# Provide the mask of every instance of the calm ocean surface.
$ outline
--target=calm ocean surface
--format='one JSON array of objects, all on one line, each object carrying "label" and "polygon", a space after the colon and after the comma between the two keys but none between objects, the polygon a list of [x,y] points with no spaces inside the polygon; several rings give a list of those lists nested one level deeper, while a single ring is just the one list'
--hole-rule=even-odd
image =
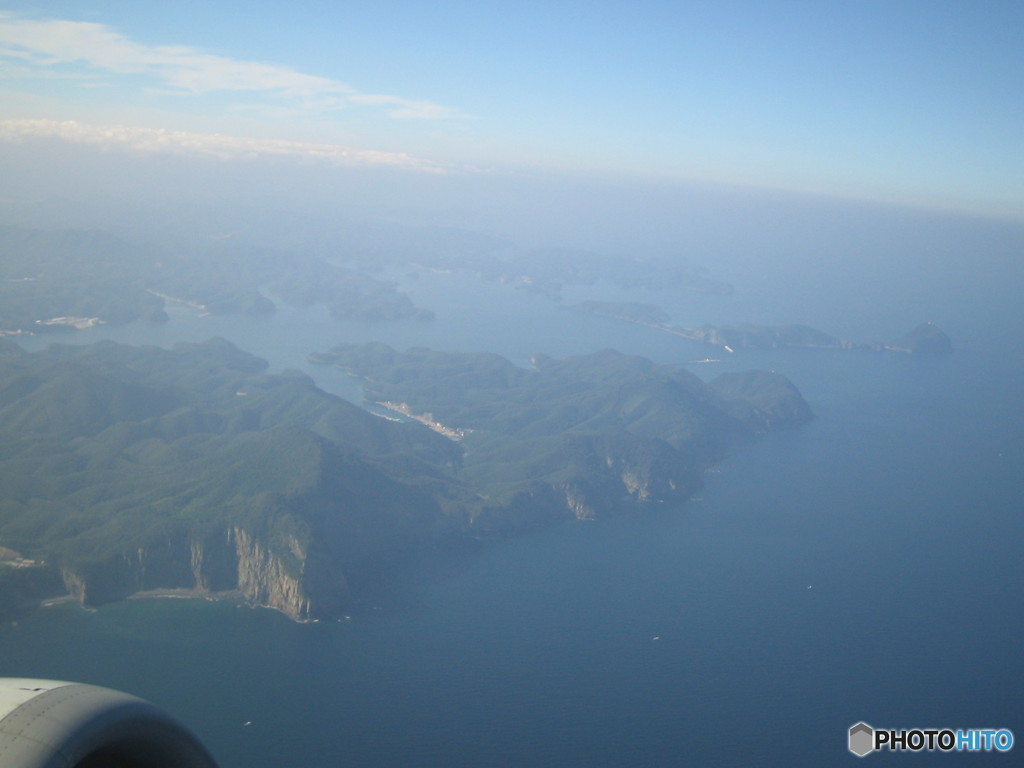
[{"label": "calm ocean surface", "polygon": [[[641,515],[565,525],[410,563],[346,622],[296,625],[275,612],[192,600],[133,600],[89,612],[68,606],[45,609],[0,632],[0,675],[78,680],[130,691],[169,709],[197,732],[226,768],[304,766],[790,766],[858,765],[846,748],[846,728],[860,720],[882,727],[1007,727],[1024,739],[1023,571],[1024,425],[1018,283],[1011,290],[999,280],[995,300],[937,307],[922,299],[871,311],[860,339],[886,326],[896,336],[931,318],[951,334],[958,352],[944,359],[803,350],[741,355],[691,370],[708,377],[722,370],[761,367],[785,372],[817,412],[812,425],[745,444],[708,475],[700,498],[680,507],[658,506]],[[434,325],[355,326],[330,320],[320,311],[283,310],[272,320],[194,318],[180,311],[166,327],[106,329],[76,338],[164,344],[221,335],[283,367],[302,368],[326,388],[356,399],[359,389],[339,373],[308,366],[304,355],[342,341],[379,339],[395,345],[498,351],[521,363],[537,350],[560,356],[612,347],[672,363],[704,358],[707,350],[651,330],[559,310],[544,299],[458,277],[423,275],[406,282],[416,301],[440,316]],[[735,297],[633,296],[662,305],[680,322],[759,320],[773,308],[739,292]],[[1011,765],[1024,747],[1019,743],[1010,755],[942,756],[870,755],[871,764]],[[786,316],[781,298],[775,316],[843,333],[852,309],[823,300],[804,317]],[[452,279],[460,290],[441,299]],[[578,298],[599,298],[594,287]]]}]

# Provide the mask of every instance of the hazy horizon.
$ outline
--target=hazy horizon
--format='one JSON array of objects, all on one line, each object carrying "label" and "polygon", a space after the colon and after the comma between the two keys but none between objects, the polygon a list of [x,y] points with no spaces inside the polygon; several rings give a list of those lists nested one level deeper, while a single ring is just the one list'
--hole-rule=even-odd
[{"label": "hazy horizon", "polygon": [[[905,3],[645,3],[637,7],[566,2],[534,7],[408,3],[353,7],[195,4],[169,14],[125,3],[72,1],[39,5],[15,2],[0,10],[0,151],[7,166],[26,152],[41,179],[57,174],[63,185],[89,184],[89,166],[104,166],[132,182],[132,166],[175,165],[180,179],[237,176],[243,185],[256,174],[310,175],[325,195],[342,195],[351,183],[381,187],[370,196],[435,190],[428,177],[460,178],[472,199],[474,188],[504,188],[513,206],[524,183],[644,190],[675,188],[687,196],[780,198],[907,206],[1021,219],[1024,213],[1024,170],[1018,144],[1024,98],[1008,85],[1019,81],[1023,69],[1012,32],[1024,17],[1016,3],[990,3],[977,7]],[[18,185],[8,184],[4,197],[21,195]]]}]

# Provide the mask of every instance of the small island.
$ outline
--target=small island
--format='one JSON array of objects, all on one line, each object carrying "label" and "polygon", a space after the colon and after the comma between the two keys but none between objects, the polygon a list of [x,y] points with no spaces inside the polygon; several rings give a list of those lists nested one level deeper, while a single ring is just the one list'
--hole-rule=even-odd
[{"label": "small island", "polygon": [[907,334],[891,342],[875,343],[858,343],[832,336],[816,329],[801,325],[771,326],[758,326],[750,325],[731,327],[704,326],[693,328],[670,327],[666,330],[690,339],[718,346],[730,352],[742,349],[765,349],[794,348],[881,351],[912,355],[943,355],[953,352],[952,343],[947,335],[930,322],[919,326]]},{"label": "small island", "polygon": [[881,346],[883,349],[900,353],[918,355],[944,355],[952,353],[953,347],[950,338],[932,323],[925,323],[917,327],[904,336]]},{"label": "small island", "polygon": [[595,301],[591,300],[571,305],[566,305],[565,309],[602,316],[637,324],[658,328],[665,327],[671,317],[662,309],[656,305],[636,302],[623,302]]}]

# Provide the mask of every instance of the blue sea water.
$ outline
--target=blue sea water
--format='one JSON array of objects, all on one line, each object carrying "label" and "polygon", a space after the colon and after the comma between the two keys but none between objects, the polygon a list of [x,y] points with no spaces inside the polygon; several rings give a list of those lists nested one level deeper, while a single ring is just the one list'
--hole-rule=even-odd
[{"label": "blue sea water", "polygon": [[[957,353],[944,358],[800,350],[742,354],[691,368],[704,377],[725,369],[766,368],[783,371],[797,384],[817,414],[813,424],[746,443],[710,472],[701,496],[682,506],[657,505],[640,515],[566,524],[410,562],[379,587],[368,604],[343,622],[297,625],[271,611],[192,600],[133,600],[89,612],[70,606],[50,607],[0,631],[0,675],[71,679],[128,690],[174,712],[200,735],[225,767],[320,766],[818,766],[857,763],[846,747],[846,729],[861,720],[880,727],[1007,727],[1024,739],[1022,570],[1024,419],[1020,390],[1023,357],[1014,291],[994,272],[985,297],[973,285],[963,301],[940,304],[971,271],[963,265],[924,296],[908,289],[900,305],[871,307],[865,333],[910,319],[934,319],[953,336]],[[543,298],[457,276],[421,274],[404,283],[418,303],[439,313],[434,325],[365,326],[331,321],[319,310],[282,310],[275,319],[197,318],[180,311],[167,327],[102,329],[103,336],[134,343],[160,343],[222,335],[271,360],[275,368],[300,367],[334,392],[357,398],[359,392],[343,375],[307,365],[304,355],[342,341],[382,339],[394,345],[494,350],[522,363],[535,351],[564,356],[610,346],[670,363],[701,359],[708,351],[663,333],[566,311]],[[647,295],[681,322],[757,319],[772,313],[786,323],[793,296],[743,293],[734,297]],[[858,326],[848,318],[857,303],[819,300],[798,305],[823,330]],[[1024,747],[1020,743],[1010,755],[932,756],[928,764],[1009,765]],[[870,755],[872,765],[900,765],[915,758],[905,755]],[[606,287],[579,292],[641,299]],[[1021,286],[1019,264],[1007,272]]]}]

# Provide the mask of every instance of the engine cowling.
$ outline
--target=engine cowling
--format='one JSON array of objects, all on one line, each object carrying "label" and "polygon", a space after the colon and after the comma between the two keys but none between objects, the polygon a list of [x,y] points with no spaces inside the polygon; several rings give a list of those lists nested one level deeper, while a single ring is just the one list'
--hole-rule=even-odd
[{"label": "engine cowling", "polygon": [[97,686],[58,681],[12,678],[0,678],[0,767],[9,768],[216,768],[216,762],[198,739],[177,720],[150,703],[125,693]]}]

